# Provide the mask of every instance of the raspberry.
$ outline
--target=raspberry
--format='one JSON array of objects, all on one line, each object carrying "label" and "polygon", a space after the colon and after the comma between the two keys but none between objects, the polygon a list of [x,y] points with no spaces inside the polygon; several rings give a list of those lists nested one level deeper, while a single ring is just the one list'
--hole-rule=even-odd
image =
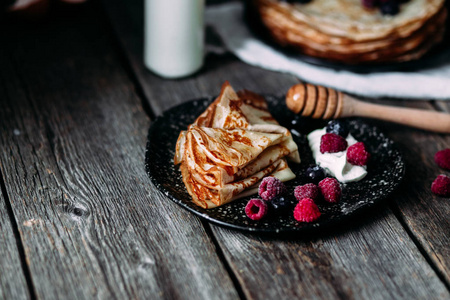
[{"label": "raspberry", "polygon": [[260,199],[250,199],[245,208],[245,212],[248,217],[253,220],[259,220],[263,218],[267,213],[268,209],[266,202]]},{"label": "raspberry", "polygon": [[370,153],[367,151],[365,146],[363,142],[359,142],[350,146],[347,150],[347,160],[350,164],[360,166],[368,165],[367,164],[370,158]]},{"label": "raspberry", "polygon": [[449,170],[450,170],[450,149],[448,148],[437,152],[434,157],[435,161],[439,167]]},{"label": "raspberry", "polygon": [[259,187],[258,192],[261,198],[266,201],[270,201],[277,196],[283,194],[285,191],[285,187],[283,183],[277,178],[273,177],[265,177],[261,182],[260,186]]},{"label": "raspberry", "polygon": [[330,177],[328,177],[319,182],[319,187],[321,192],[323,196],[326,201],[332,203],[336,203],[340,200],[342,192],[341,189],[339,182],[335,179]]},{"label": "raspberry", "polygon": [[378,5],[378,1],[376,0],[362,0],[362,5],[366,8],[370,8],[368,9],[376,7]]},{"label": "raspberry", "polygon": [[344,151],[347,147],[347,142],[343,137],[333,133],[326,133],[321,137],[320,150],[321,153],[327,153],[325,152],[334,153]]},{"label": "raspberry", "polygon": [[294,192],[295,198],[299,201],[305,198],[309,198],[314,200],[318,197],[319,193],[319,189],[316,185],[312,183],[309,183],[304,185],[295,187]]},{"label": "raspberry", "polygon": [[317,206],[312,199],[308,198],[306,198],[299,201],[294,210],[294,217],[297,221],[302,222],[312,222],[316,220],[320,217],[321,214]]},{"label": "raspberry", "polygon": [[439,175],[433,182],[431,186],[431,190],[434,194],[442,196],[450,196],[450,177],[449,177],[445,175]]}]

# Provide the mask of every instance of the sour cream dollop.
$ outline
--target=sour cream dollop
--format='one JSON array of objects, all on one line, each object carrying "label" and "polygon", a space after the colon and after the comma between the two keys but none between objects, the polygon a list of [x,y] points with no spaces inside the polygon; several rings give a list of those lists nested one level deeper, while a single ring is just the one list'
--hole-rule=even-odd
[{"label": "sour cream dollop", "polygon": [[[316,163],[324,169],[326,173],[335,177],[339,181],[343,183],[361,181],[367,174],[366,166],[356,166],[347,162],[347,150],[335,153],[320,153],[320,144],[322,135],[326,134],[326,130],[324,127],[323,129],[319,129],[312,132],[308,135],[308,140]],[[358,142],[350,133],[346,139],[349,147],[350,146]]]}]

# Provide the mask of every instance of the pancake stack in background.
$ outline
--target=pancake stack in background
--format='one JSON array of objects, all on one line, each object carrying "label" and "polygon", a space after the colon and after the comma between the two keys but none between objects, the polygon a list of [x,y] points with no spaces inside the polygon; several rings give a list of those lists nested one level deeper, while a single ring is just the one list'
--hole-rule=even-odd
[{"label": "pancake stack in background", "polygon": [[292,1],[287,2],[278,0],[249,0],[252,13],[257,16],[268,31],[271,37],[280,45],[294,48],[307,55],[347,64],[365,64],[403,62],[418,59],[443,40],[446,26],[447,10],[444,0],[410,0],[400,4],[398,13],[394,15],[386,15],[376,8],[370,9],[364,7],[361,0],[313,0],[308,3],[303,4]]}]

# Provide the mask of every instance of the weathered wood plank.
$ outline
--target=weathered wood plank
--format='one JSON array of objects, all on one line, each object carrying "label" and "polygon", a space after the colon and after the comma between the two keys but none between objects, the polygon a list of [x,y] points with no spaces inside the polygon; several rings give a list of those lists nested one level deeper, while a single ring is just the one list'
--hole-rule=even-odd
[{"label": "weathered wood plank", "polygon": [[0,32],[0,38],[3,42],[0,48],[0,140],[0,162],[4,176],[7,194],[18,225],[33,285],[38,298],[55,299],[236,299],[238,296],[214,246],[199,220],[168,201],[151,186],[144,170],[144,153],[147,130],[150,123],[116,52],[110,29],[96,3],[90,2],[73,15],[63,12],[56,12],[46,22],[25,28],[10,26]]},{"label": "weathered wood plank", "polygon": [[[431,193],[431,182],[440,174],[450,175],[450,172],[439,168],[434,161],[434,156],[437,151],[450,147],[450,136],[441,134],[435,134],[398,125],[386,124],[379,122],[373,122],[390,134],[401,149],[407,163],[407,170],[405,178],[405,183],[395,199],[397,205],[395,209],[402,220],[409,229],[411,233],[421,246],[442,275],[448,286],[450,286],[450,218],[450,203],[447,198],[436,196]],[[422,101],[382,101],[385,103],[425,109],[434,109],[429,102]],[[437,102],[437,107],[444,111],[449,111],[449,102]]]},{"label": "weathered wood plank", "polygon": [[372,216],[364,216],[356,220],[349,225],[328,234],[322,234],[315,237],[293,237],[288,240],[275,240],[248,235],[240,235],[228,230],[216,230],[219,242],[229,262],[236,273],[240,282],[247,287],[244,292],[249,299],[399,299],[445,299],[449,297],[448,292],[411,241],[390,210],[385,207],[372,212]]},{"label": "weathered wood plank", "polygon": [[28,288],[23,270],[16,239],[6,205],[6,199],[5,199],[1,189],[0,190],[0,271],[0,299],[30,299],[30,292]]},{"label": "weathered wood plank", "polygon": [[[303,241],[266,239],[212,226],[212,230],[230,266],[242,287],[245,296],[252,299],[304,297],[330,299],[334,298],[355,299],[361,298],[390,299],[430,298],[443,299],[449,297],[449,292],[389,208],[383,206],[380,211],[362,217],[368,219],[367,223],[356,223],[354,229],[350,228],[341,232]],[[266,71],[243,64],[228,55],[207,57],[207,67],[192,77],[175,81],[167,81],[154,76],[143,67],[141,58],[142,48],[142,16],[137,12],[141,11],[142,1],[137,0],[121,5],[120,1],[104,2],[128,58],[145,95],[156,114],[180,102],[186,101],[190,98],[217,94],[217,89],[224,80],[230,80],[232,84],[238,88],[252,89],[259,92],[281,94],[297,80],[293,77]],[[157,100],[165,99],[164,104]]]}]

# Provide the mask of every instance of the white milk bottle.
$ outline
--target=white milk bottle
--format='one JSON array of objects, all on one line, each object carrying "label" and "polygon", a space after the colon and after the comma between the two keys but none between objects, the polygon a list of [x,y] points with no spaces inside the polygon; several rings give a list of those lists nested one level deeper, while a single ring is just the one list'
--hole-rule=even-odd
[{"label": "white milk bottle", "polygon": [[145,0],[144,29],[144,63],[150,70],[161,77],[170,78],[175,78],[187,76],[197,71],[203,65],[204,37],[204,0]]}]

